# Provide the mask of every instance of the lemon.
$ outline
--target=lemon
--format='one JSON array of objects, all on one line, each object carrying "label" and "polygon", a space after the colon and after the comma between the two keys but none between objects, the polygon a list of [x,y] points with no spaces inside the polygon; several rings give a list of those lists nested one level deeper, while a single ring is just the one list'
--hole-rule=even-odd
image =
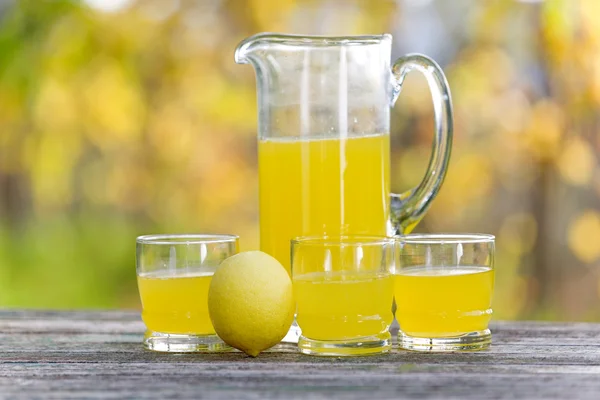
[{"label": "lemon", "polygon": [[281,341],[288,331],[293,320],[295,305],[291,279],[282,265],[274,257],[259,251],[248,251],[231,256],[222,262],[213,275],[208,294],[208,304],[210,317],[217,334],[225,343],[244,352],[255,358],[260,352],[273,346]]}]

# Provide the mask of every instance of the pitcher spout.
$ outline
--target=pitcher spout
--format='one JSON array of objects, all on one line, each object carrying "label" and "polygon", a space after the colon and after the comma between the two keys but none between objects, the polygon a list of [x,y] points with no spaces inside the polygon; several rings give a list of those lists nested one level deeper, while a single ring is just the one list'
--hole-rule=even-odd
[{"label": "pitcher spout", "polygon": [[249,37],[241,41],[236,48],[234,56],[235,62],[239,64],[246,64],[250,63],[250,59],[252,55],[259,49],[267,44],[274,42],[274,39],[279,35],[272,33],[260,33]]}]

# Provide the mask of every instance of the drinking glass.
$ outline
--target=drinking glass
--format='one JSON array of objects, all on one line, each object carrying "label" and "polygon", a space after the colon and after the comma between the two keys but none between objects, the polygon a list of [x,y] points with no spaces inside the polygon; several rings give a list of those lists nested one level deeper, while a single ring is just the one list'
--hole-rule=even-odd
[{"label": "drinking glass", "polygon": [[142,304],[142,318],[147,328],[143,343],[147,349],[165,352],[200,352],[227,351],[232,349],[219,339],[214,330],[208,311],[208,292],[212,276],[220,263],[228,257],[238,252],[238,236],[227,235],[183,234],[181,235],[149,235],[137,237],[136,243],[136,268],[139,292]]},{"label": "drinking glass", "polygon": [[343,236],[341,237],[302,237],[292,240],[292,278],[297,307],[297,321],[302,333],[297,344],[300,352],[305,354],[327,356],[351,356],[383,353],[391,350],[391,338],[389,327],[393,320],[392,308],[393,296],[393,285],[392,272],[394,260],[394,239],[376,236]]},{"label": "drinking glass", "polygon": [[396,318],[400,326],[398,342],[400,348],[411,350],[432,351],[446,351],[479,350],[487,348],[491,343],[491,335],[488,325],[492,315],[491,305],[494,282],[494,236],[485,234],[415,234],[397,237],[398,258],[394,279],[396,308]]}]

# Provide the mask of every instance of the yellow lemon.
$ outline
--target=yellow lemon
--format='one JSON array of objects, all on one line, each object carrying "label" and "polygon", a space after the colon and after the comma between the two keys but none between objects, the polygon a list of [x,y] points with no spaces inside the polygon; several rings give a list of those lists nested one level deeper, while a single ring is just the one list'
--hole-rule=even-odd
[{"label": "yellow lemon", "polygon": [[274,257],[259,251],[250,251],[237,254],[224,260],[213,275],[208,294],[208,305],[210,317],[216,332],[223,341],[253,357],[257,356],[260,352],[273,346],[281,341],[288,331],[293,320],[295,309],[291,279],[282,265]]}]

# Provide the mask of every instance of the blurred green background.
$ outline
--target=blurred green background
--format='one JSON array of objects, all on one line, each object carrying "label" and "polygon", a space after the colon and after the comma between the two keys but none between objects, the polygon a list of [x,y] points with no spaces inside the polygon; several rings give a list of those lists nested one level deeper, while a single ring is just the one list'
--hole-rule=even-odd
[{"label": "blurred green background", "polygon": [[[599,0],[518,1],[514,0],[278,1],[94,0],[25,0],[0,2],[0,306],[52,308],[139,308],[135,278],[134,239],[138,234],[165,232],[215,232],[240,234],[242,249],[258,248],[255,79],[252,68],[233,63],[233,49],[241,39],[261,31],[315,34],[360,34],[390,32],[394,35],[393,57],[410,52],[422,52],[436,59],[445,69],[453,94],[455,117],[455,144],[446,182],[418,231],[489,232],[497,235],[497,280],[494,306],[496,319],[600,320],[600,17]],[[409,77],[392,116],[393,155],[392,188],[399,192],[419,182],[429,157],[433,124],[431,101],[424,79],[417,75]]]}]

